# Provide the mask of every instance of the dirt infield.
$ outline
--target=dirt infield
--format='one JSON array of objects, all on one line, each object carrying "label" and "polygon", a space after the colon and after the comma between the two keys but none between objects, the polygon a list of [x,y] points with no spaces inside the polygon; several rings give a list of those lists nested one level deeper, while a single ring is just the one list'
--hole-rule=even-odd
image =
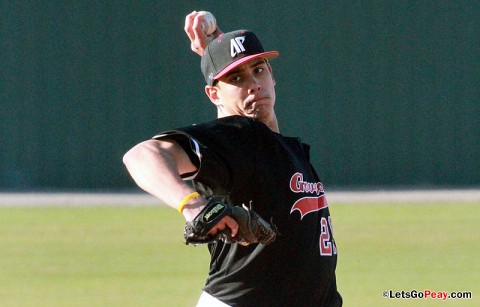
[{"label": "dirt infield", "polygon": [[[98,193],[61,192],[57,193],[0,193],[0,207],[24,207],[47,206],[106,206],[152,206],[161,205],[160,201],[154,197],[144,193]],[[365,191],[337,191],[327,192],[327,197],[330,203],[341,202],[357,203],[388,202],[396,203],[409,202],[480,202],[480,189],[450,189],[446,190],[387,190]]]}]

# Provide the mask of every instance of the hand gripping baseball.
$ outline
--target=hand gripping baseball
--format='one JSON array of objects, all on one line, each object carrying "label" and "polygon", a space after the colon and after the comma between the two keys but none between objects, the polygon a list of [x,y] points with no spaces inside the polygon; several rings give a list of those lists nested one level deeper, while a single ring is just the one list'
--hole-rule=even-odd
[{"label": "hand gripping baseball", "polygon": [[200,11],[194,11],[186,16],[185,21],[184,30],[189,38],[191,43],[191,50],[201,56],[203,55],[205,50],[207,46],[210,41],[221,33],[221,31],[217,25],[215,17],[210,12]]},{"label": "hand gripping baseball", "polygon": [[[210,243],[221,240],[231,243],[238,243],[245,246],[254,243],[270,244],[275,240],[277,233],[275,225],[268,223],[254,211],[244,206],[232,206],[211,198],[203,209],[192,221],[188,221],[185,226],[184,235],[186,244],[203,244]],[[238,233],[236,237],[231,237],[229,228],[215,235],[208,235],[208,232],[226,215],[230,216],[238,223],[239,227]]]}]

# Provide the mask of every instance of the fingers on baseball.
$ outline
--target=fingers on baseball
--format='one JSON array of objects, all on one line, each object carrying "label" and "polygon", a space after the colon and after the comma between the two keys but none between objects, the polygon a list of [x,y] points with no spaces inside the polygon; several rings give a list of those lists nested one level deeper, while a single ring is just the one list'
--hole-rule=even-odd
[{"label": "fingers on baseball", "polygon": [[195,37],[194,33],[193,32],[193,24],[195,17],[197,14],[196,10],[195,12],[194,10],[193,12],[187,15],[185,19],[184,31],[185,31],[190,40],[190,41],[194,41]]},{"label": "fingers on baseball", "polygon": [[191,46],[193,51],[198,53],[200,51],[203,55],[203,51],[206,47],[208,43],[208,37],[205,32],[202,28],[202,23],[204,19],[205,14],[198,14],[200,13],[195,11],[186,16],[184,29],[191,42]]},{"label": "fingers on baseball", "polygon": [[198,39],[202,42],[206,42],[207,36],[204,29],[202,27],[202,23],[204,19],[204,14],[195,16],[194,20],[193,21],[192,29],[196,39]]},{"label": "fingers on baseball", "polygon": [[239,225],[238,224],[233,218],[229,216],[226,216],[218,222],[208,233],[210,235],[214,235],[220,232],[221,232],[227,228],[229,228],[231,232],[231,237],[235,237],[237,234],[239,229]]}]

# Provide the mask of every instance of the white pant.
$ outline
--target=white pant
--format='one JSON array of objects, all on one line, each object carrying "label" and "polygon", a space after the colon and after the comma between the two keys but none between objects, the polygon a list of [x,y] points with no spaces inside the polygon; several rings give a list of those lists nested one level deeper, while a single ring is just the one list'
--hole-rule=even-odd
[{"label": "white pant", "polygon": [[209,294],[203,291],[196,306],[197,307],[228,307],[230,306],[222,302],[216,298]]}]

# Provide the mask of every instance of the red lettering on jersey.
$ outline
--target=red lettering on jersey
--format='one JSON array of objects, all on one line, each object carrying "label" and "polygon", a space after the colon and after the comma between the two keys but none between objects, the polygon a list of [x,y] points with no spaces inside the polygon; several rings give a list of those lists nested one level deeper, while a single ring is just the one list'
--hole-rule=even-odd
[{"label": "red lettering on jersey", "polygon": [[309,182],[303,181],[303,174],[297,172],[291,177],[290,182],[290,188],[292,192],[297,193],[304,193],[316,195],[315,196],[299,198],[291,208],[291,213],[296,210],[300,211],[301,216],[301,220],[307,214],[313,212],[318,211],[329,206],[324,195],[324,190],[323,186],[321,182]]},{"label": "red lettering on jersey", "polygon": [[293,205],[291,209],[291,213],[296,210],[300,211],[301,216],[301,220],[303,217],[309,213],[313,212],[318,211],[327,207],[328,207],[328,204],[324,195],[322,195],[318,197],[304,197],[296,201],[294,205]]},{"label": "red lettering on jersey", "polygon": [[317,182],[313,183],[303,181],[303,174],[297,172],[291,177],[290,182],[290,189],[295,193],[309,193],[318,195],[325,192],[324,191],[323,185],[321,182]]}]

